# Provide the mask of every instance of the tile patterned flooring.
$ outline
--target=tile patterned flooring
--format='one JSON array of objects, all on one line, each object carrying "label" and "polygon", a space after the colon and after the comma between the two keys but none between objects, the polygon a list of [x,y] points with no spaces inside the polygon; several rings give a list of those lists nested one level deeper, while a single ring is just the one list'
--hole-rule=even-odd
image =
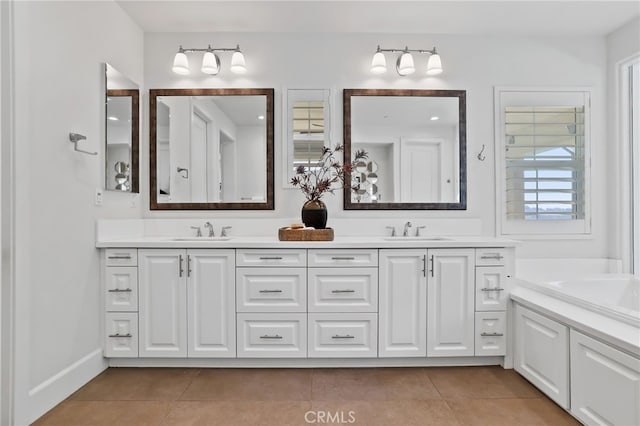
[{"label": "tile patterned flooring", "polygon": [[479,425],[496,426],[545,425],[554,426],[580,424],[512,370],[493,367],[373,368],[343,369],[203,369],[171,368],[109,368],[34,423],[38,426],[110,425],[136,426],[149,425],[256,425],[263,426],[349,424],[373,426]]}]

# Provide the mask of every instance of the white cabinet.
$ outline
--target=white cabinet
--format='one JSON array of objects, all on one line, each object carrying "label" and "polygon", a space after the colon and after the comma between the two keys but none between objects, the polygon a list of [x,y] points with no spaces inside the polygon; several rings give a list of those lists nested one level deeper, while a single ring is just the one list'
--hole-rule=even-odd
[{"label": "white cabinet", "polygon": [[475,312],[475,330],[476,334],[475,341],[475,356],[481,356],[504,355],[506,348],[506,338],[505,334],[506,324],[506,312],[498,311],[493,312]]},{"label": "white cabinet", "polygon": [[473,356],[475,351],[474,340],[475,306],[474,291],[474,267],[475,249],[434,249],[429,251],[429,257],[427,323],[427,356],[433,357],[456,356]]},{"label": "white cabinet", "polygon": [[139,251],[139,309],[140,357],[203,357],[235,357],[234,307],[234,250],[213,250],[149,249]]},{"label": "white cabinet", "polygon": [[237,317],[238,351],[238,358],[303,358],[307,356],[307,314],[295,313],[271,313],[267,314],[257,313],[239,313]]},{"label": "white cabinet", "polygon": [[308,268],[308,312],[378,312],[378,268]]},{"label": "white cabinet", "polygon": [[106,357],[138,357],[138,316],[137,312],[107,312],[105,318],[106,340],[104,355]]},{"label": "white cabinet", "polygon": [[138,280],[136,267],[107,267],[105,273],[105,285],[106,289],[105,300],[105,308],[107,312],[138,312]]},{"label": "white cabinet", "polygon": [[377,357],[377,315],[373,313],[309,313],[308,318],[308,357],[327,357],[350,358]]},{"label": "white cabinet", "polygon": [[306,312],[307,308],[306,268],[281,268],[255,267],[253,268],[237,268],[236,280],[237,302],[237,312]]},{"label": "white cabinet", "polygon": [[571,329],[570,339],[571,381],[571,412],[579,420],[586,425],[640,425],[640,359],[633,357]]},{"label": "white cabinet", "polygon": [[379,295],[379,357],[426,357],[427,323],[427,281],[425,269],[427,251],[423,249],[384,249],[379,252],[380,264]]},{"label": "white cabinet", "polygon": [[515,330],[514,369],[527,379],[563,408],[569,409],[569,372],[568,368],[569,332],[568,327],[541,315],[529,309],[517,304],[515,310]]},{"label": "white cabinet", "polygon": [[501,266],[490,266],[488,267],[476,267],[475,282],[475,295],[476,311],[505,311],[508,294],[506,286],[507,278],[505,267]]},{"label": "white cabinet", "polygon": [[308,253],[308,266],[313,267],[378,267],[378,251],[375,249],[310,249]]}]

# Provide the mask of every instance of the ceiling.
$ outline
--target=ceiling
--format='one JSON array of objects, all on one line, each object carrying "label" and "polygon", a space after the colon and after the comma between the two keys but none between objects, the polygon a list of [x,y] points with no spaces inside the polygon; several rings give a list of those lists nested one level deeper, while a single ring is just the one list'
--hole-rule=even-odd
[{"label": "ceiling", "polygon": [[333,1],[299,0],[280,1],[266,0],[246,0],[222,1],[210,0],[188,1],[138,0],[116,0],[125,12],[146,32],[249,32],[368,33],[493,35],[552,36],[585,35],[607,35],[640,14],[639,0],[584,1],[542,0],[536,1],[506,0],[500,1],[460,0],[438,1],[421,0],[405,1],[360,1],[343,0]]}]

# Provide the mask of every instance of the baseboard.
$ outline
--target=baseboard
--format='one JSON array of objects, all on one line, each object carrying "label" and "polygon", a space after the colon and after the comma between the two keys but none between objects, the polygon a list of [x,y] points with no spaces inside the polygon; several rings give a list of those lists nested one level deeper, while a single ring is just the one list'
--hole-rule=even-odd
[{"label": "baseboard", "polygon": [[107,363],[103,356],[102,349],[97,349],[72,364],[30,390],[28,395],[29,419],[29,424],[36,420],[65,399],[89,381],[95,377],[108,367]]}]

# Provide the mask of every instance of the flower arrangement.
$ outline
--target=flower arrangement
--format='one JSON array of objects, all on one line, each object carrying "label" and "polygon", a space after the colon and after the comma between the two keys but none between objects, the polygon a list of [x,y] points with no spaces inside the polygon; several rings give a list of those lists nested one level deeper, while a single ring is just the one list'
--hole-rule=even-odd
[{"label": "flower arrangement", "polygon": [[[351,184],[345,181],[345,176],[353,170],[355,163],[368,157],[368,154],[363,150],[355,151],[353,162],[341,164],[335,157],[337,153],[345,151],[343,145],[336,145],[333,149],[326,147],[323,148],[321,157],[316,165],[312,166],[298,166],[296,170],[296,174],[291,181],[292,185],[301,189],[308,201],[319,201],[325,193],[329,193],[334,194],[334,189],[352,188]],[[340,186],[334,186],[337,182]]]}]

